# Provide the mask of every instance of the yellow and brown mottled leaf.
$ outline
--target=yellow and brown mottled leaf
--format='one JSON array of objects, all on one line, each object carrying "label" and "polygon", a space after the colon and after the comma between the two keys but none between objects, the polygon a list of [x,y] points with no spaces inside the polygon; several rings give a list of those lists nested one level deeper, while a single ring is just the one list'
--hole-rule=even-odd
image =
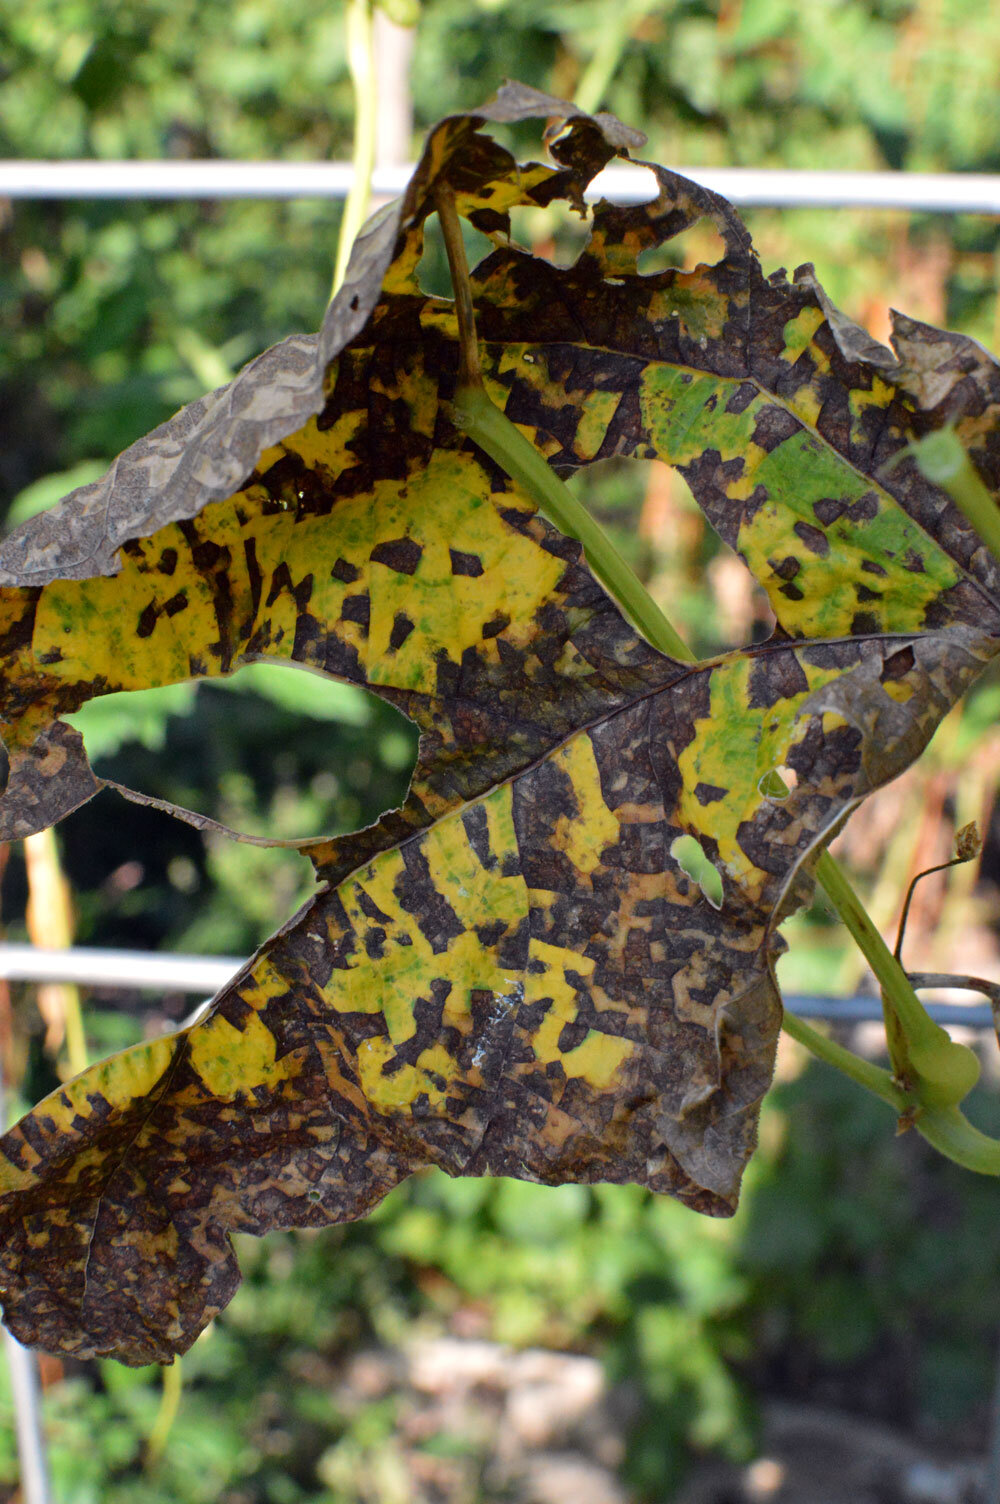
[{"label": "yellow and brown mottled leaf", "polygon": [[[41,1104],[0,1142],[0,1204],[5,1214],[1,1280],[8,1323],[23,1340],[80,1353],[108,1352],[140,1364],[182,1351],[231,1296],[239,1277],[227,1234],[287,1225],[314,1226],[361,1215],[412,1169],[435,1163],[451,1174],[506,1174],[542,1181],[639,1181],[710,1213],[731,1212],[770,1074],[781,1007],[771,972],[772,918],[805,851],[859,797],[910,760],[991,647],[966,631],[887,642],[773,645],[699,668],[567,738],[539,763],[328,887],[225,988],[202,1023],[96,1066]],[[780,761],[799,779],[787,798],[749,798],[746,786],[727,787],[734,762],[725,735],[748,739],[754,781]],[[716,911],[669,853],[681,834],[695,834],[723,871],[724,903]],[[741,721],[727,730],[719,711],[737,705]]]},{"label": "yellow and brown mottled leaf", "polygon": [[[771,1070],[781,1008],[773,977],[777,921],[807,894],[808,860],[858,800],[908,766],[966,685],[1000,646],[1000,573],[954,508],[901,454],[912,436],[954,421],[988,482],[997,482],[997,366],[967,341],[901,321],[897,354],[879,347],[828,304],[810,269],[765,279],[734,210],[713,195],[658,168],[659,198],[633,209],[595,208],[589,247],[572,268],[555,268],[508,243],[509,209],[562,197],[582,213],[584,184],[614,154],[639,143],[621,126],[512,85],[493,106],[436,127],[406,197],[369,226],[318,338],[288,341],[121,457],[110,477],[25,528],[0,549],[0,714],[12,772],[0,805],[0,836],[44,827],[101,787],[61,716],[94,694],[228,672],[251,659],[281,659],[367,686],[404,710],[422,731],[408,802],[367,831],[312,847],[322,886],[191,1029],[96,1066],[41,1104],[0,1142],[0,1287],[6,1320],[25,1342],[146,1362],[186,1348],[238,1281],[228,1233],[357,1218],[420,1165],[541,1180],[639,1181],[717,1215],[733,1210]],[[458,352],[452,304],[423,294],[415,277],[436,182],[497,246],[473,276],[484,369],[492,395],[555,466],[581,466],[610,455],[660,456],[684,471],[701,506],[769,591],[780,627],[773,641],[693,668],[658,654],[624,619],[567,540],[449,422]],[[640,276],[638,256],[708,215],[726,247],[718,265]],[[557,165],[519,165],[479,127],[534,115],[569,119],[550,149]],[[722,877],[722,903],[713,905],[673,853],[681,836],[695,837]],[[786,795],[775,769],[796,774]]]}]

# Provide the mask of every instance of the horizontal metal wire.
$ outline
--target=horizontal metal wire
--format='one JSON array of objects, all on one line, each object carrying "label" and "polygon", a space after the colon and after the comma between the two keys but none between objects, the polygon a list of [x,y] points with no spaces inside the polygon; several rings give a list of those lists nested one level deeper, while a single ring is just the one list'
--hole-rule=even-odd
[{"label": "horizontal metal wire", "polygon": [[[138,989],[211,995],[223,988],[245,963],[245,958],[200,956],[81,947],[63,950],[48,950],[24,944],[0,944],[0,980],[73,983],[107,989]],[[844,1023],[882,1021],[881,1004],[876,997],[861,995],[845,998],[790,994],[784,999],[791,1010],[805,1018]],[[928,1013],[938,1022],[990,1030],[994,1029],[990,1006],[953,1003],[928,1004]]]},{"label": "horizontal metal wire", "polygon": [[20,981],[76,983],[92,987],[173,991],[213,994],[226,984],[244,964],[245,957],[213,957],[81,947],[63,950],[45,949],[25,944],[1,944],[0,949],[0,978]]},{"label": "horizontal metal wire", "polygon": [[[344,198],[354,175],[350,162],[183,160],[110,161],[106,160],[0,160],[0,196],[19,199],[249,199]],[[930,212],[1000,215],[1000,175],[682,167],[680,172],[739,205],[765,207],[858,207]],[[656,196],[655,180],[650,172],[635,165],[616,165],[597,175],[587,195],[592,199],[603,197],[620,204],[639,203]],[[375,169],[371,189],[378,196],[393,197],[403,192],[414,169],[410,166]]]}]

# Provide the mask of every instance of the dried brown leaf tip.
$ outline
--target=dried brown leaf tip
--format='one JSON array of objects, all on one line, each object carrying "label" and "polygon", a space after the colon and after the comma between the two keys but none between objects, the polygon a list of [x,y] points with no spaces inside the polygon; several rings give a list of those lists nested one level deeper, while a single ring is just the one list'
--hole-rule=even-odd
[{"label": "dried brown leaf tip", "polygon": [[955,852],[957,860],[965,862],[975,859],[982,849],[982,839],[976,822],[972,820],[957,831],[955,839]]},{"label": "dried brown leaf tip", "polygon": [[[714,1215],[734,1209],[780,1027],[775,921],[802,899],[801,861],[856,802],[907,766],[1000,641],[999,580],[946,498],[903,463],[882,480],[884,462],[940,417],[992,432],[995,367],[955,376],[968,351],[934,331],[912,331],[899,359],[852,334],[809,276],[764,278],[736,212],[713,195],[658,168],[658,198],[632,209],[596,206],[589,247],[572,268],[557,269],[508,243],[509,209],[563,198],[580,212],[588,178],[634,139],[621,127],[512,85],[491,105],[436,127],[405,198],[367,231],[319,337],[289,340],[121,457],[111,475],[4,545],[0,615],[3,732],[12,768],[0,815],[9,834],[49,823],[99,786],[58,717],[96,693],[230,671],[249,659],[281,659],[366,686],[403,709],[422,730],[408,801],[369,830],[314,845],[318,893],[248,964],[193,1029],[113,1057],[47,1098],[0,1142],[0,1284],[7,1323],[27,1343],[143,1363],[185,1350],[239,1282],[228,1234],[358,1218],[415,1168],[434,1163],[452,1174],[643,1183]],[[684,470],[702,507],[769,590],[781,626],[773,641],[696,667],[666,659],[640,638],[593,579],[580,552],[447,421],[458,359],[452,305],[421,292],[415,272],[438,183],[496,246],[473,275],[484,374],[493,397],[555,465],[584,465],[609,455],[658,455]],[[726,247],[718,265],[641,276],[638,255],[708,215]],[[482,129],[490,121],[566,116],[549,164],[519,164]],[[932,349],[946,349],[947,381],[934,385]]]}]

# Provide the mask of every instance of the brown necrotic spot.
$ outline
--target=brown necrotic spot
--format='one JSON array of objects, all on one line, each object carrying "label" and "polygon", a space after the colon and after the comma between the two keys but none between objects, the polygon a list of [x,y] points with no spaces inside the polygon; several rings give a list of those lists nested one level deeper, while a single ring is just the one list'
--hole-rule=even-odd
[{"label": "brown necrotic spot", "polygon": [[776,404],[769,404],[761,410],[754,428],[753,442],[767,453],[771,453],[785,441],[801,430],[801,423],[786,409]]},{"label": "brown necrotic spot", "polygon": [[902,565],[908,572],[921,573],[925,572],[925,563],[923,557],[913,549],[909,549],[901,561]]},{"label": "brown necrotic spot", "polygon": [[478,804],[472,806],[462,814],[462,821],[470,847],[482,866],[489,871],[497,867],[497,857],[490,849],[487,814],[484,808]]},{"label": "brown necrotic spot", "polygon": [[468,217],[471,224],[482,233],[491,235],[497,233],[510,234],[510,219],[508,214],[490,208],[481,208],[471,211]]},{"label": "brown necrotic spot", "polygon": [[409,575],[414,574],[422,556],[422,547],[414,540],[406,536],[377,544],[372,550],[370,556],[371,560],[384,565],[398,573]]},{"label": "brown necrotic spot", "polygon": [[273,572],[271,583],[265,602],[265,607],[271,607],[285,590],[294,594],[294,589],[290,570],[288,564],[282,561]]},{"label": "brown necrotic spot", "polygon": [[445,951],[451,942],[464,932],[464,925],[448,900],[435,886],[426,857],[418,844],[407,843],[400,848],[405,870],[396,878],[394,892],[403,909],[413,916],[419,928],[435,954]]},{"label": "brown necrotic spot", "polygon": [[769,709],[780,701],[789,699],[808,690],[809,682],[806,673],[794,652],[786,651],[772,654],[763,654],[755,660],[750,673],[748,684],[748,706],[753,709]]},{"label": "brown necrotic spot", "polygon": [[873,613],[861,611],[854,614],[851,623],[851,634],[856,635],[870,635],[879,632],[879,620]]},{"label": "brown necrotic spot", "polygon": [[368,594],[364,593],[345,597],[341,610],[341,619],[359,624],[367,631],[370,621],[370,600]]},{"label": "brown necrotic spot", "polygon": [[801,566],[800,560],[796,556],[789,555],[780,560],[769,559],[768,562],[774,574],[783,580],[790,581],[799,573]]},{"label": "brown necrotic spot", "polygon": [[217,568],[224,570],[228,568],[230,561],[230,553],[228,548],[218,544],[210,539],[203,539],[197,542],[191,541],[191,556],[193,564],[199,571],[207,573]]},{"label": "brown necrotic spot", "polygon": [[[38,599],[40,594],[40,587],[34,587],[19,592],[24,598],[24,610],[18,619],[12,622],[6,632],[0,634],[0,656],[10,655],[29,645],[33,636]],[[13,595],[14,591],[8,591],[8,600]]]},{"label": "brown necrotic spot", "polygon": [[846,503],[841,500],[832,498],[821,498],[813,504],[814,514],[824,527],[828,527],[842,516],[846,509]]},{"label": "brown necrotic spot", "polygon": [[390,916],[384,912],[364,889],[359,889],[357,897],[358,905],[361,911],[369,918],[382,924],[387,924],[390,920]]},{"label": "brown necrotic spot", "polygon": [[516,532],[523,535],[530,535],[531,527],[536,515],[534,511],[525,511],[510,507],[500,509],[501,519]]},{"label": "brown necrotic spot", "polygon": [[873,560],[864,560],[861,565],[862,571],[881,577],[887,577],[887,570],[880,564]]},{"label": "brown necrotic spot", "polygon": [[511,618],[507,615],[502,613],[495,616],[483,625],[481,634],[484,639],[488,639],[496,637],[510,625]]},{"label": "brown necrotic spot", "polygon": [[793,529],[796,534],[810,551],[820,557],[824,557],[829,553],[830,545],[825,533],[807,523],[800,521],[795,524]]},{"label": "brown necrotic spot", "polygon": [[726,413],[735,414],[742,413],[750,404],[758,394],[758,389],[754,383],[748,382],[742,382],[735,389],[728,398],[725,409]]},{"label": "brown necrotic spot", "polygon": [[853,522],[858,523],[871,521],[877,516],[879,509],[878,495],[873,491],[867,491],[852,505],[847,508],[847,514]]},{"label": "brown necrotic spot", "polygon": [[915,667],[915,657],[912,647],[908,646],[894,653],[885,660],[880,677],[880,682],[884,683],[903,679]]},{"label": "brown necrotic spot", "polygon": [[178,560],[178,552],[176,548],[168,547],[163,550],[157,563],[156,567],[159,572],[170,577],[175,571]]},{"label": "brown necrotic spot", "polygon": [[394,651],[400,648],[414,629],[414,623],[405,613],[397,612],[394,618],[389,640],[389,648]]},{"label": "brown necrotic spot", "polygon": [[484,924],[478,924],[473,927],[480,946],[485,950],[494,950],[506,932],[507,926],[503,920],[495,920]]},{"label": "brown necrotic spot", "polygon": [[449,549],[452,575],[477,578],[483,574],[483,568],[482,561],[477,555],[456,550]]},{"label": "brown necrotic spot", "polygon": [[168,617],[173,617],[188,606],[188,599],[186,590],[182,590],[176,594],[165,603],[163,609],[163,613]]},{"label": "brown necrotic spot", "polygon": [[248,637],[252,631],[256,620],[262,594],[263,576],[257,557],[256,540],[252,537],[244,539],[244,551],[247,579],[250,591],[250,609],[240,633],[244,637]]},{"label": "brown necrotic spot", "polygon": [[694,789],[694,793],[700,804],[704,806],[724,798],[728,790],[722,787],[703,782],[699,782]]},{"label": "brown necrotic spot", "polygon": [[331,569],[331,578],[345,584],[352,584],[358,579],[360,571],[343,557],[339,557]]},{"label": "brown necrotic spot", "polygon": [[383,956],[387,932],[382,926],[374,926],[365,932],[363,939],[364,946],[367,956],[371,959],[379,959]]},{"label": "brown necrotic spot", "polygon": [[158,615],[158,610],[155,600],[144,608],[139,617],[136,628],[136,635],[140,638],[147,638],[151,636],[155,627]]},{"label": "brown necrotic spot", "polygon": [[560,1032],[557,1043],[560,1052],[566,1053],[583,1043],[589,1032],[589,1025],[585,1022],[575,1021],[565,1024]]},{"label": "brown necrotic spot", "polygon": [[856,584],[855,589],[856,597],[859,603],[868,603],[880,601],[882,597],[880,593],[863,584]]}]

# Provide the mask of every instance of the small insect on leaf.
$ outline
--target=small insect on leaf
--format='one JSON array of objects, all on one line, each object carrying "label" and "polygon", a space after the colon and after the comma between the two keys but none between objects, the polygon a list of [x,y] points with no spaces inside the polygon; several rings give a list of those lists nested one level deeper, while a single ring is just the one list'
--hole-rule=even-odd
[{"label": "small insect on leaf", "polygon": [[710,859],[699,841],[692,835],[682,835],[673,840],[670,847],[670,854],[686,874],[697,883],[710,904],[717,909],[721,908],[723,899],[723,881],[718,869]]}]

